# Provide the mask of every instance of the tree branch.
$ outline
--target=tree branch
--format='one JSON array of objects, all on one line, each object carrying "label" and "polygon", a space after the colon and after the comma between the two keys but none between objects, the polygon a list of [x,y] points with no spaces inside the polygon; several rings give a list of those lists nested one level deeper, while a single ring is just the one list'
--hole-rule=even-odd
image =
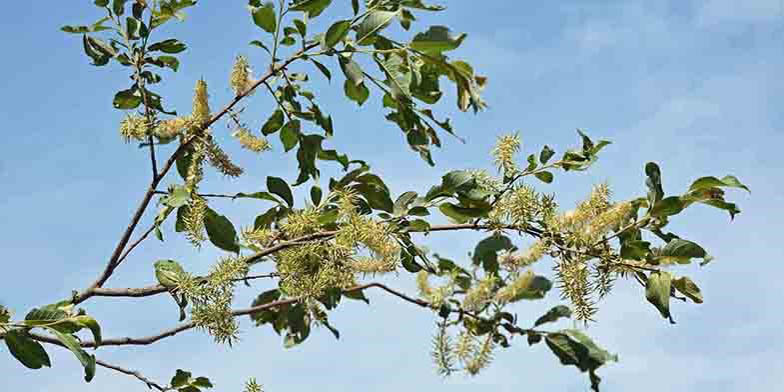
[{"label": "tree branch", "polygon": [[150,389],[154,388],[161,392],[164,392],[170,389],[167,387],[163,387],[156,383],[143,376],[140,372],[123,368],[118,366],[107,363],[101,360],[96,359],[96,364],[103,367],[122,373],[128,375],[132,376],[143,382]]},{"label": "tree branch", "polygon": [[[197,327],[196,323],[192,321],[154,335],[138,338],[129,337],[108,339],[103,339],[100,346],[150,345],[165,338],[173,336],[177,334]],[[351,292],[360,291],[372,287],[379,288],[400,298],[407,302],[415,304],[421,307],[428,307],[431,305],[426,301],[414,298],[388,287],[380,283],[369,283],[344,290],[344,292]],[[254,314],[268,309],[298,302],[302,298],[291,298],[271,302],[253,307],[231,311],[234,317]],[[36,340],[43,342],[61,346],[64,346],[58,339],[45,335],[31,332],[30,336]],[[96,347],[95,341],[84,341],[80,343],[80,347]]]},{"label": "tree branch", "polygon": [[288,59],[278,66],[274,66],[247,90],[237,96],[207,122],[200,127],[200,131],[182,143],[178,147],[166,162],[159,173],[153,178],[149,187],[143,197],[132,218],[130,223],[123,233],[119,242],[112,253],[103,272],[88,288],[73,297],[73,303],[78,304],[90,298],[93,290],[101,287],[110,277],[118,265],[118,261],[122,254],[133,232],[141,219],[153,196],[157,187],[165,176],[175,163],[177,159],[201,132],[208,128],[223,117],[227,113],[241,100],[270,78],[293,62],[300,58],[304,52],[317,46],[319,44],[312,44]]}]

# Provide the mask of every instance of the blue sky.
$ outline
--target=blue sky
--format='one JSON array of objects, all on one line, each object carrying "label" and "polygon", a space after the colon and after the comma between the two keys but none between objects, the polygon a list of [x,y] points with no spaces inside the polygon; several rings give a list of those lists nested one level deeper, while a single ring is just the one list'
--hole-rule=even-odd
[{"label": "blue sky", "polygon": [[[444,14],[423,17],[417,28],[444,23],[469,36],[453,57],[467,59],[490,79],[485,96],[491,108],[479,115],[456,113],[451,94],[439,108],[450,115],[465,144],[444,136],[445,147],[435,153],[437,167],[429,168],[405,146],[400,132],[382,118],[378,94],[360,110],[342,98],[342,78],[337,70],[331,86],[310,70],[322,107],[334,116],[336,134],[331,145],[369,163],[386,178],[395,193],[426,189],[452,168],[489,167],[488,153],[498,135],[519,130],[527,154],[547,143],[560,151],[577,143],[575,127],[613,141],[591,172],[558,175],[555,182],[540,189],[557,193],[562,205],[569,206],[589,192],[591,184],[609,180],[619,200],[644,193],[643,163],[654,160],[661,165],[666,192],[680,193],[698,176],[736,174],[754,193],[730,192],[743,211],[731,224],[724,212],[697,206],[674,219],[671,229],[705,246],[717,259],[706,268],[680,268],[701,286],[707,301],[701,305],[674,303],[675,326],[664,322],[632,282],[619,284],[587,331],[609,350],[620,354],[620,362],[600,370],[607,391],[769,391],[784,387],[780,277],[784,274],[782,236],[784,103],[784,5],[781,0],[623,1],[549,1],[515,7],[512,1],[453,2]],[[5,44],[0,121],[4,126],[0,157],[0,245],[5,259],[0,277],[0,301],[19,314],[84,287],[97,276],[149,181],[147,154],[121,142],[117,130],[122,113],[111,108],[112,94],[129,83],[122,70],[90,67],[78,37],[58,32],[59,25],[89,22],[100,17],[91,1],[75,2],[15,2],[5,6],[9,17],[0,27]],[[561,366],[543,345],[529,348],[521,338],[509,350],[499,351],[492,366],[476,378],[457,376],[444,381],[436,375],[428,354],[435,316],[383,294],[369,291],[372,306],[345,301],[330,319],[342,334],[336,342],[327,331],[317,330],[303,346],[287,351],[271,328],[255,329],[243,320],[243,343],[232,349],[214,345],[207,335],[193,331],[150,347],[100,348],[98,356],[165,382],[178,367],[209,376],[221,391],[239,391],[246,377],[255,376],[269,391],[442,390],[588,390],[587,376]],[[213,108],[230,99],[227,74],[235,54],[247,54],[260,70],[266,59],[246,43],[261,36],[248,17],[244,1],[205,3],[189,11],[189,22],[168,27],[157,38],[176,36],[189,43],[179,73],[169,75],[161,91],[171,107],[187,113],[194,81],[201,76],[210,84]],[[53,369],[29,371],[7,355],[0,355],[0,374],[8,390],[53,391],[137,391],[144,387],[137,380],[99,368],[95,381],[84,385],[78,363],[65,351],[50,347]],[[92,300],[84,305],[101,323],[107,337],[140,336],[174,326],[176,311],[167,296],[137,300]],[[193,272],[204,272],[219,253],[208,249],[196,253],[179,237],[169,232],[164,244],[148,240],[106,286],[139,287],[153,282],[152,261],[161,258],[178,258]],[[259,157],[237,151],[237,158],[249,174],[233,182],[215,176],[202,187],[214,192],[259,191],[269,173],[296,176],[296,160],[277,150]],[[460,234],[428,239],[433,250],[464,261],[478,236]],[[266,206],[259,202],[215,202],[214,207],[245,226]],[[553,292],[549,300],[515,307],[521,320],[533,320],[558,300]],[[246,120],[256,125],[268,116],[271,103],[259,97],[247,104]],[[238,306],[243,306],[272,283],[260,282],[238,294]],[[384,281],[412,293],[412,276],[403,273]],[[335,2],[328,17],[351,12],[347,2]]]}]

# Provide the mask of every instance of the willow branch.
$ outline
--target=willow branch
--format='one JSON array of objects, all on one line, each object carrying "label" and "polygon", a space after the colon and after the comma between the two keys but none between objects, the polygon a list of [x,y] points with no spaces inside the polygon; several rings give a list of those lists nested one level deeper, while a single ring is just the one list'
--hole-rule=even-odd
[{"label": "willow branch", "polygon": [[130,370],[114,365],[105,362],[101,360],[96,360],[96,364],[103,367],[122,373],[128,375],[132,376],[143,382],[150,389],[154,388],[159,391],[164,392],[170,388],[164,387],[152,381],[144,376],[138,371]]},{"label": "willow branch", "polygon": [[[273,246],[267,248],[255,254],[249,256],[244,260],[248,264],[254,264],[263,258],[283,250],[317,240],[323,240],[333,238],[338,232],[336,231],[327,231],[308,235],[288,241],[281,242]],[[100,287],[92,289],[90,296],[115,297],[143,297],[152,296],[167,292],[167,289],[161,284],[138,288],[104,288]],[[410,231],[415,233],[438,232],[446,231],[469,230],[481,230],[492,229],[493,227],[486,225],[467,223],[465,224],[441,225],[430,226],[430,230]],[[533,235],[540,235],[541,233],[534,229],[523,229],[527,233]],[[511,229],[520,230],[517,227],[507,226],[506,229]],[[207,280],[206,275],[195,279]],[[241,278],[236,281],[250,280],[247,278]],[[261,275],[265,277],[273,277],[266,275]]]},{"label": "willow branch", "polygon": [[[200,197],[207,198],[226,198],[237,199],[236,195],[220,194],[200,193],[195,194]],[[169,192],[156,190],[154,194],[163,195],[169,195]]]},{"label": "willow branch", "polygon": [[244,92],[236,95],[234,99],[208,121],[200,127],[198,132],[179,145],[163,166],[160,171],[152,180],[133,216],[130,223],[123,233],[106,266],[101,274],[88,288],[74,296],[73,303],[77,304],[91,298],[93,290],[101,287],[111,276],[118,265],[119,260],[133,232],[137,226],[156,191],[157,187],[176,162],[178,158],[198,136],[229,112],[234,106],[251,93],[259,86],[275,75],[281,70],[300,58],[303,53],[319,44],[312,44],[277,66],[271,67],[269,71]]},{"label": "willow branch", "polygon": [[[130,337],[106,339],[102,340],[101,346],[149,345],[166,338],[171,337],[185,331],[198,327],[196,323],[192,321],[180,325],[171,329],[163,331],[155,335],[137,338]],[[374,287],[379,288],[402,299],[407,302],[415,304],[421,307],[430,307],[428,302],[408,296],[403,293],[390,288],[380,283],[370,283],[346,289],[344,292],[355,292]],[[276,301],[244,309],[233,310],[231,314],[235,317],[254,314],[268,309],[300,302],[301,298],[291,298]],[[30,336],[36,340],[43,342],[61,346],[64,346],[59,340],[50,336],[31,332]],[[96,346],[95,341],[82,341],[79,346],[87,348]]]}]

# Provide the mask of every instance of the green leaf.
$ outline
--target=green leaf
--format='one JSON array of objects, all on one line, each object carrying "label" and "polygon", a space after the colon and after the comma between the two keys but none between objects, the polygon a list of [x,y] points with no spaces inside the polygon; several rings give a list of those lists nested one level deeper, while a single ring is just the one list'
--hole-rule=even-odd
[{"label": "green leaf", "polygon": [[254,23],[265,31],[269,33],[274,33],[276,30],[276,16],[274,6],[270,3],[260,7],[252,7],[251,12]]},{"label": "green leaf", "polygon": [[179,60],[175,57],[171,56],[160,56],[150,63],[162,67],[167,67],[171,69],[176,72],[178,69],[180,64]]},{"label": "green leaf", "polygon": [[555,152],[548,146],[545,145],[540,153],[539,160],[543,165],[547,163],[552,156],[554,156]]},{"label": "green leaf", "polygon": [[263,126],[261,131],[265,136],[276,132],[281,129],[284,123],[284,115],[282,111],[278,109],[273,112],[273,113]]},{"label": "green leaf", "polygon": [[299,19],[294,19],[293,22],[298,32],[303,39],[306,37],[307,33],[307,27],[306,22],[303,21]]},{"label": "green leaf", "polygon": [[4,334],[4,339],[11,355],[28,368],[33,369],[39,369],[44,366],[51,367],[51,363],[47,353],[41,344],[29,337],[26,332],[19,330],[10,330]]},{"label": "green leaf", "polygon": [[621,256],[623,259],[636,260],[644,260],[650,252],[650,247],[651,243],[646,241],[638,240],[627,240],[622,242],[621,251]]},{"label": "green leaf", "polygon": [[327,48],[332,48],[344,39],[348,33],[350,29],[351,25],[351,20],[341,20],[331,25],[327,31],[324,37],[324,46]]},{"label": "green leaf", "polygon": [[175,376],[172,377],[170,384],[172,388],[180,388],[185,386],[189,384],[190,379],[192,375],[190,372],[187,372],[177,368]]},{"label": "green leaf", "polygon": [[179,53],[187,49],[186,45],[180,41],[176,39],[168,39],[163,41],[152,44],[148,48],[149,51],[159,51],[170,54],[174,54]]},{"label": "green leaf", "polygon": [[323,193],[322,190],[319,186],[315,185],[311,187],[310,191],[311,199],[314,205],[314,206],[318,206],[321,202]]},{"label": "green leaf", "polygon": [[301,125],[300,121],[295,119],[288,122],[282,129],[280,135],[280,139],[283,144],[285,152],[288,152],[296,146],[298,142],[300,133]]},{"label": "green leaf", "polygon": [[292,192],[289,186],[283,179],[276,177],[268,176],[266,182],[268,190],[272,193],[276,195],[281,197],[289,206],[289,207],[293,207],[294,202]]},{"label": "green leaf", "polygon": [[662,316],[667,319],[673,324],[675,323],[671,316],[669,308],[669,303],[672,277],[671,273],[664,271],[659,271],[650,273],[646,285],[646,299],[657,308]]},{"label": "green leaf", "polygon": [[344,92],[347,97],[352,100],[356,102],[360,107],[366,102],[369,97],[370,93],[369,89],[368,89],[363,82],[358,85],[354,84],[350,79],[346,79],[344,83]]},{"label": "green leaf", "polygon": [[408,210],[408,206],[415,200],[418,195],[416,192],[410,191],[402,194],[398,197],[394,203],[393,213],[397,216],[401,216],[405,214]]},{"label": "green leaf", "polygon": [[675,238],[670,241],[658,252],[654,258],[655,261],[660,264],[671,264],[675,263],[682,264],[689,264],[692,258],[702,258],[705,263],[709,262],[712,258],[702,247],[695,243],[690,241],[678,238]]},{"label": "green leaf", "polygon": [[294,11],[298,11],[307,12],[310,19],[314,18],[318,16],[330,5],[332,0],[304,0],[296,3],[288,9]]},{"label": "green leaf", "polygon": [[689,278],[685,276],[683,276],[672,280],[672,286],[679,292],[683,294],[689,298],[694,302],[699,304],[703,303],[703,297],[701,292],[698,286]]},{"label": "green leaf", "polygon": [[361,45],[365,43],[368,38],[386,28],[389,24],[396,16],[398,12],[382,11],[373,11],[364,18],[357,28],[356,39],[357,44]]},{"label": "green leaf", "polygon": [[446,216],[456,223],[465,223],[473,219],[486,217],[490,209],[488,208],[470,208],[446,202],[439,205],[439,210]]},{"label": "green leaf", "polygon": [[85,381],[90,382],[93,378],[95,374],[96,361],[94,356],[89,354],[82,349],[76,337],[70,334],[66,334],[52,328],[47,328],[58,340],[76,356],[84,368],[85,372]]},{"label": "green leaf", "polygon": [[258,40],[254,40],[249,43],[251,45],[253,45],[259,47],[263,49],[268,53],[271,55],[271,52],[264,43]]},{"label": "green leaf", "polygon": [[537,319],[534,324],[534,328],[545,323],[554,322],[561,318],[570,318],[572,313],[568,306],[563,305],[559,305],[552,308],[546,313]]},{"label": "green leaf", "polygon": [[439,55],[443,52],[453,50],[458,48],[466,37],[465,33],[453,36],[450,29],[445,26],[431,26],[426,32],[417,34],[409,45],[413,49],[432,55]]},{"label": "green leaf", "polygon": [[131,88],[133,89],[123,90],[118,92],[115,96],[113,102],[114,107],[117,109],[127,110],[137,108],[142,102],[142,97],[135,88]]},{"label": "green leaf", "polygon": [[750,193],[750,189],[745,185],[740,182],[736,177],[729,175],[720,179],[713,177],[703,177],[693,182],[689,189],[689,192],[697,191],[702,189],[706,189],[716,187],[732,187],[744,189]]},{"label": "green leaf", "polygon": [[542,299],[552,287],[552,282],[548,279],[542,276],[536,275],[530,269],[517,279],[522,279],[522,282],[517,282],[513,297],[506,301],[510,303],[525,299],[526,300],[535,300]]},{"label": "green leaf", "polygon": [[97,6],[102,8],[108,6],[109,2],[109,0],[95,0],[94,3]]},{"label": "green leaf", "polygon": [[362,70],[360,66],[352,59],[344,56],[339,56],[339,63],[344,74],[354,85],[358,85],[362,83],[364,79],[364,75]]},{"label": "green leaf", "polygon": [[680,197],[676,196],[670,196],[662,199],[651,208],[650,211],[651,216],[658,217],[663,217],[675,215],[679,213],[685,209],[688,205]]},{"label": "green leaf", "polygon": [[563,365],[574,365],[582,372],[589,372],[592,389],[598,392],[600,379],[595,373],[596,369],[610,361],[618,361],[617,355],[611,354],[594,343],[593,340],[580,331],[575,329],[568,329],[553,333],[548,333],[545,337],[545,341],[547,345],[558,358]]},{"label": "green leaf", "polygon": [[212,244],[219,248],[230,252],[239,253],[239,246],[237,243],[237,236],[235,228],[228,218],[219,214],[210,208],[208,208],[204,218],[205,229]]},{"label": "green leaf", "polygon": [[536,178],[547,184],[552,183],[554,177],[552,173],[548,171],[539,171],[534,174]]},{"label": "green leaf", "polygon": [[95,348],[101,345],[102,341],[102,337],[100,325],[98,323],[95,319],[89,316],[85,315],[80,315],[73,318],[73,322],[79,326],[83,328],[88,328],[91,332],[93,336],[95,344]]},{"label": "green leaf", "polygon": [[321,63],[311,58],[310,57],[310,61],[318,68],[320,72],[322,72],[329,81],[331,81],[331,73],[329,69]]},{"label": "green leaf", "polygon": [[658,165],[653,162],[648,162],[645,166],[645,172],[647,176],[646,184],[649,190],[648,197],[649,205],[653,208],[662,199],[664,194],[661,182],[661,173]]},{"label": "green leaf", "polygon": [[213,385],[208,378],[204,377],[198,377],[190,384],[193,386],[201,388],[213,388]]},{"label": "green leaf", "polygon": [[128,0],[113,0],[112,10],[116,16],[122,16],[124,12],[125,4]]},{"label": "green leaf", "polygon": [[473,253],[472,260],[474,265],[481,265],[485,271],[498,271],[498,263],[497,256],[498,252],[502,250],[512,252],[518,249],[512,242],[510,238],[504,235],[492,235],[480,241],[476,246]]}]

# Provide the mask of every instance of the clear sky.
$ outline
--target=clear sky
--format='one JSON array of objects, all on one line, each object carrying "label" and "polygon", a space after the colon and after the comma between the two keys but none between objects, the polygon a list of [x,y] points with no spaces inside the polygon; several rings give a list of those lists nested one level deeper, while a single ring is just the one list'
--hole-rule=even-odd
[{"label": "clear sky", "polygon": [[[699,205],[674,219],[671,229],[705,246],[717,259],[706,268],[690,266],[679,268],[699,284],[707,300],[703,305],[673,303],[677,325],[668,325],[631,282],[619,284],[587,331],[621,360],[600,370],[606,391],[770,391],[784,388],[781,293],[784,179],[781,147],[784,143],[784,5],[781,0],[663,0],[523,2],[496,1],[451,1],[448,12],[422,18],[418,31],[430,24],[446,24],[469,37],[453,57],[469,59],[490,80],[485,94],[490,108],[479,115],[456,113],[451,94],[440,110],[449,114],[466,144],[445,136],[445,147],[434,154],[438,166],[430,168],[408,150],[398,129],[382,119],[378,93],[360,110],[342,98],[342,77],[336,69],[330,86],[311,70],[324,109],[333,114],[336,135],[331,143],[354,158],[365,159],[386,178],[395,193],[425,189],[451,168],[489,167],[488,152],[498,135],[519,130],[528,154],[546,143],[561,151],[577,142],[575,127],[614,142],[589,173],[557,175],[555,183],[540,189],[555,192],[567,208],[586,194],[594,182],[609,181],[618,200],[644,194],[644,162],[657,160],[662,168],[665,191],[679,194],[698,176],[734,174],[751,187],[753,193],[727,192],[744,210],[732,223],[724,212]],[[117,129],[123,114],[111,108],[113,92],[128,87],[127,77],[116,68],[93,68],[82,51],[80,39],[57,31],[61,25],[90,22],[101,17],[90,1],[9,2],[0,31],[3,40],[0,166],[0,242],[4,261],[0,281],[0,301],[21,315],[34,306],[53,302],[90,283],[101,269],[150,179],[146,152],[121,142]],[[460,375],[444,381],[436,375],[428,354],[435,315],[378,292],[367,291],[373,306],[344,301],[330,319],[342,334],[338,342],[325,330],[316,330],[304,345],[287,351],[271,328],[256,329],[243,319],[243,343],[232,349],[217,346],[203,333],[192,331],[150,347],[100,348],[96,355],[166,383],[177,367],[210,377],[220,391],[239,391],[246,378],[254,375],[270,392],[434,390],[473,391],[483,387],[501,391],[540,390],[587,391],[587,376],[560,365],[543,344],[529,349],[523,338],[498,354],[492,366],[475,379]],[[248,17],[244,1],[205,2],[190,11],[188,23],[170,26],[158,38],[179,37],[189,44],[180,72],[169,75],[161,92],[173,108],[188,113],[193,82],[201,76],[210,83],[214,108],[229,100],[228,71],[235,55],[245,53],[260,70],[266,59],[246,42],[262,37]],[[27,371],[1,348],[0,389],[12,391],[137,391],[145,388],[137,380],[99,368],[94,382],[84,385],[80,366],[69,352],[50,346],[53,369]],[[93,299],[85,304],[110,337],[147,335],[175,325],[176,310],[167,296],[136,300]],[[154,282],[152,262],[160,258],[178,258],[193,272],[204,272],[218,253],[210,249],[194,252],[180,237],[168,231],[165,243],[147,241],[106,286],[140,287]],[[234,182],[216,177],[202,187],[214,192],[261,191],[267,174],[296,175],[296,160],[276,150],[260,157],[238,152],[237,159],[250,174]],[[465,262],[478,236],[449,235],[428,241],[434,250]],[[261,201],[223,202],[213,206],[245,226],[266,206]],[[558,300],[554,291],[547,302],[522,304],[514,308],[522,320],[533,320]],[[259,99],[247,105],[246,119],[256,125],[269,114],[269,102]],[[262,281],[240,291],[237,306],[245,306],[272,283]],[[403,273],[387,282],[412,293],[412,275]],[[336,1],[329,16],[350,13],[348,2]]]}]

